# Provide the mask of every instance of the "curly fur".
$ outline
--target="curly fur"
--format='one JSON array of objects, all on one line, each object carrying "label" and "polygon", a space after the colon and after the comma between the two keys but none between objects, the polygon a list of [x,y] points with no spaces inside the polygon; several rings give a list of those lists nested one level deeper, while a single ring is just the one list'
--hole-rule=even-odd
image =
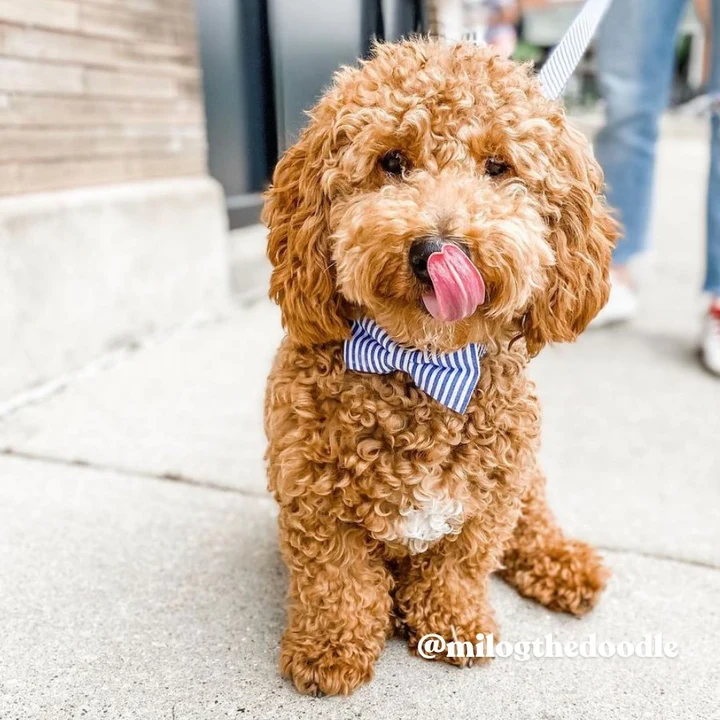
[{"label": "curly fur", "polygon": [[[348,693],[372,676],[373,666],[393,628],[403,631],[412,649],[426,632],[474,642],[476,634],[497,632],[487,595],[488,577],[496,570],[521,593],[553,609],[582,614],[594,605],[608,575],[594,549],[563,535],[545,504],[544,479],[536,463],[540,420],[539,405],[525,371],[528,360],[550,342],[574,340],[607,300],[610,253],[618,231],[602,200],[602,175],[584,138],[567,124],[561,105],[546,100],[530,70],[470,44],[450,46],[420,39],[376,47],[374,57],[359,68],[342,70],[313,112],[307,129],[278,163],[265,208],[273,273],[270,293],[280,305],[287,333],[269,378],[266,398],[269,486],[279,504],[281,549],[290,573],[288,624],[281,645],[280,668],[303,693]],[[466,415],[459,416],[428,397],[403,373],[380,376],[346,372],[341,352],[352,318],[373,317],[397,342],[446,352],[476,341],[488,345],[480,381]],[[414,238],[438,234],[463,239],[487,286],[487,300],[469,319],[440,324],[422,308],[422,290],[409,269],[407,251]],[[378,161],[389,150],[401,150],[412,164],[400,179],[386,176]],[[491,177],[484,172],[488,158],[500,159],[511,168],[505,177]]]}]

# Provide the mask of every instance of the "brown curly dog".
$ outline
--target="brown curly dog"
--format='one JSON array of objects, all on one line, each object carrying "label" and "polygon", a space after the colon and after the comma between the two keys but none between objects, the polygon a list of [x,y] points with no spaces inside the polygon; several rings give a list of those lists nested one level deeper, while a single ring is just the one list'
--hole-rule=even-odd
[{"label": "brown curly dog", "polygon": [[[592,547],[564,536],[545,503],[545,480],[536,462],[541,412],[525,365],[548,342],[574,340],[607,301],[610,254],[618,231],[602,200],[603,177],[584,137],[568,125],[561,105],[545,99],[531,70],[471,44],[446,45],[420,39],[379,46],[360,68],[343,69],[311,114],[309,125],[277,165],[265,210],[273,272],[270,293],[280,306],[287,335],[280,347],[268,382],[265,416],[269,486],[280,506],[279,529],[282,552],[290,574],[288,625],[281,642],[280,668],[304,694],[347,694],[372,677],[373,667],[393,629],[405,633],[412,650],[427,632],[474,643],[478,634],[498,633],[488,594],[489,575],[496,571],[522,594],[552,609],[581,615],[595,605],[608,574]],[[359,318],[370,318],[401,346],[446,353],[477,343],[486,345],[479,382],[464,413],[455,412],[428,395],[402,370],[383,375],[347,370],[342,346]]]}]

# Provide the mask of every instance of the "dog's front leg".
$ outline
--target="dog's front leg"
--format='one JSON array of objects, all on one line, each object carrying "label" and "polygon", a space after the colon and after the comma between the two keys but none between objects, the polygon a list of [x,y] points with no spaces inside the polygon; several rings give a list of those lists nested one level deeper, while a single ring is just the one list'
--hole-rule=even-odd
[{"label": "dog's front leg", "polygon": [[348,694],[372,677],[374,663],[382,651],[391,623],[392,602],[390,594],[392,579],[381,560],[374,555],[365,530],[339,521],[320,513],[312,513],[306,517],[300,508],[283,507],[280,518],[283,556],[290,571],[288,625],[282,638],[280,658],[281,672],[292,680],[299,691],[308,694]]},{"label": "dog's front leg", "polygon": [[[479,641],[478,634],[486,636],[491,634],[498,640],[496,622],[487,594],[489,576],[498,564],[497,546],[483,529],[477,518],[467,522],[458,538],[445,539],[424,553],[407,557],[401,569],[395,598],[398,614],[407,631],[410,648],[415,652],[422,637],[429,634],[438,634],[447,642],[456,641],[475,644]],[[456,657],[440,654],[437,659],[463,666],[473,664],[467,657]]]},{"label": "dog's front leg", "polygon": [[546,503],[544,474],[535,466],[531,472],[531,479],[524,497],[520,518],[504,553],[502,577],[523,596],[534,599],[550,609],[581,615],[587,612],[596,604],[609,576],[609,571],[605,569],[597,552],[587,543],[566,537],[557,524]]}]

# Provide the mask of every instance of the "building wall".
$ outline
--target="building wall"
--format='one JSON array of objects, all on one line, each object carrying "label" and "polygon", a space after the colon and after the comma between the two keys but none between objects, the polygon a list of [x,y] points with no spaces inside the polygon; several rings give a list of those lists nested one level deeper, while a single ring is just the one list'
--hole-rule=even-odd
[{"label": "building wall", "polygon": [[0,359],[0,417],[26,402],[44,387],[60,387],[75,372],[149,336],[183,324],[196,316],[213,317],[228,308],[227,217],[222,187],[207,175],[204,119],[192,0],[0,0]]},{"label": "building wall", "polygon": [[206,174],[206,149],[193,0],[0,0],[0,195],[7,195],[131,181]]}]

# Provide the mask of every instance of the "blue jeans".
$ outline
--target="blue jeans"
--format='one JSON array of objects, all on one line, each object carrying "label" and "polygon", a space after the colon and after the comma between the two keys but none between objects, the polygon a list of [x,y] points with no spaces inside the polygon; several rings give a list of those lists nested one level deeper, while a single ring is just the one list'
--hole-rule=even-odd
[{"label": "blue jeans", "polygon": [[[609,203],[618,210],[625,232],[615,251],[614,263],[623,264],[646,247],[650,213],[659,119],[668,102],[675,54],[675,39],[687,0],[615,0],[600,29],[598,47],[601,90],[607,104],[606,124],[596,139],[596,154],[605,171]],[[711,160],[707,201],[707,227],[705,291],[720,297],[720,114],[716,109],[712,115]],[[713,33],[712,70],[708,89],[713,94],[720,92],[720,0],[712,0]]]}]

